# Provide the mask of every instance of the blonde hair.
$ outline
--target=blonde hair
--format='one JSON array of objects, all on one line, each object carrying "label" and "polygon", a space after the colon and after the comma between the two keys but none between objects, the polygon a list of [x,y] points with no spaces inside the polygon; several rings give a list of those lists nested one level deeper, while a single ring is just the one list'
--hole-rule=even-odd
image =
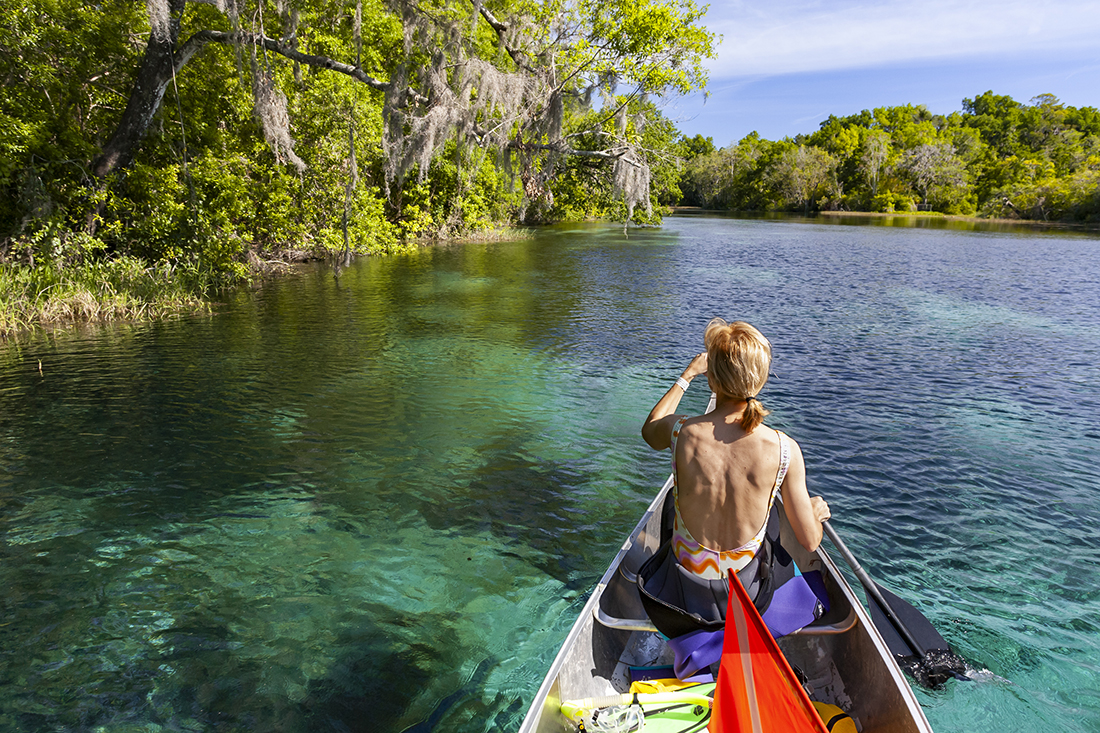
[{"label": "blonde hair", "polygon": [[741,321],[729,323],[720,318],[714,318],[707,326],[704,337],[708,358],[708,372],[712,386],[721,397],[749,400],[741,421],[741,427],[747,432],[754,430],[770,413],[756,397],[767,381],[771,363],[771,345],[761,332],[751,325]]}]

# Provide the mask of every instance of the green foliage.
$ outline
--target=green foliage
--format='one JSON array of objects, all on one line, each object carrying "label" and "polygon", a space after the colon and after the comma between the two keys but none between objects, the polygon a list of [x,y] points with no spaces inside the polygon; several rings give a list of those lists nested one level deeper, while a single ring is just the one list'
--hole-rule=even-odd
[{"label": "green foliage", "polygon": [[686,161],[690,161],[700,156],[713,154],[716,150],[713,138],[708,136],[705,137],[700,134],[697,134],[690,138],[684,138],[681,142],[681,157]]},{"label": "green foliage", "polygon": [[821,208],[826,199],[837,197],[838,192],[835,186],[829,186],[835,179],[834,175],[838,162],[836,158],[824,149],[806,145],[801,145],[783,150],[769,170],[770,175],[769,180],[773,188],[780,193],[785,208],[796,208],[808,212],[811,208]]},{"label": "green foliage", "polygon": [[904,199],[904,208],[901,210],[908,210],[910,203],[908,197],[903,197],[892,192],[887,191],[873,196],[870,205],[869,210],[875,212],[891,213],[897,211],[899,203]]},{"label": "green foliage", "polygon": [[775,196],[767,182],[766,172],[771,162],[789,143],[774,143],[762,139],[754,132],[744,138],[735,146],[695,158],[688,164],[681,184],[688,202],[709,208],[720,208],[738,210],[764,210],[772,207]]},{"label": "green foliage", "polygon": [[935,116],[922,106],[908,105],[871,110],[843,118],[831,116],[813,134],[771,144],[754,134],[728,148],[695,156],[688,163],[681,182],[685,202],[713,208],[752,210],[785,209],[816,210],[834,208],[889,212],[922,208],[950,214],[1097,221],[1095,161],[1100,159],[1100,115],[1095,108],[1067,108],[1051,95],[1039,95],[1028,105],[989,92],[963,101],[963,112]]},{"label": "green foliage", "polygon": [[[94,182],[87,172],[89,160],[117,122],[143,49],[143,39],[132,34],[148,26],[144,6],[120,3],[85,6],[66,0],[0,1],[0,71],[15,82],[0,88],[0,198],[0,262],[5,268],[6,328],[35,321],[155,316],[197,306],[212,289],[248,278],[253,265],[289,249],[317,252],[343,249],[342,223],[348,167],[347,125],[333,126],[333,111],[358,109],[361,121],[358,134],[359,161],[361,181],[379,180],[378,126],[379,95],[343,77],[307,72],[298,83],[291,63],[274,68],[291,91],[290,101],[308,169],[301,177],[274,158],[253,118],[250,73],[233,50],[213,45],[194,58],[169,89],[134,164],[102,181]],[[399,248],[399,228],[387,217],[379,186],[360,186],[355,192],[348,228],[353,251],[379,253]],[[213,8],[195,5],[184,14],[185,33],[226,22]],[[400,42],[400,25],[378,21],[376,12],[363,25],[364,38],[389,33],[391,46]],[[371,62],[378,63],[388,46],[380,41]],[[354,58],[351,46],[345,42],[338,55]]]},{"label": "green foliage", "polygon": [[[255,264],[287,253],[383,253],[401,250],[413,237],[460,236],[517,221],[528,211],[538,218],[626,216],[631,207],[638,222],[659,221],[660,204],[679,200],[679,134],[645,96],[687,92],[705,84],[704,58],[713,54],[713,37],[700,23],[705,9],[691,0],[499,0],[489,3],[306,0],[293,6],[259,0],[220,11],[215,3],[183,2],[176,54],[195,33],[223,34],[201,48],[173,73],[132,157],[105,177],[92,165],[125,116],[152,34],[145,4],[112,0],[90,5],[71,0],[0,0],[0,170],[0,265],[24,269],[35,283],[70,269],[78,279],[143,265],[143,272],[187,274],[194,295],[248,278]],[[426,156],[414,155],[415,179],[393,181],[385,143],[384,93],[331,68],[347,63],[383,81],[407,77],[414,94],[403,103],[406,134],[423,123],[412,110],[421,91],[459,95],[465,80],[445,60],[471,61],[491,81],[464,93],[504,95],[489,107],[432,133]],[[527,130],[500,106],[524,68],[562,104],[561,134],[541,121]],[[613,167],[605,151],[630,150],[648,188],[652,214],[613,194]],[[318,65],[293,60],[279,49],[242,41],[257,30],[291,50],[332,60]],[[612,95],[616,84],[634,88],[593,111],[576,101],[594,87]],[[500,18],[513,29],[501,35],[481,8]],[[604,152],[591,158],[562,154],[570,147]],[[523,98],[525,107],[546,112],[550,101]],[[257,88],[276,100],[276,110],[257,101]],[[432,63],[440,63],[441,81],[431,87]],[[27,288],[21,297],[34,301],[40,289]],[[498,125],[490,136],[474,125]],[[608,111],[621,104],[626,121]]]},{"label": "green foliage", "polygon": [[1050,162],[1010,160],[1012,174],[1006,176],[1006,184],[997,190],[983,206],[983,213],[990,216],[1044,220],[1085,221],[1100,221],[1100,156],[1092,156],[1073,174],[1060,177],[1055,174],[1054,167]]},{"label": "green foliage", "polygon": [[95,150],[95,134],[118,114],[119,90],[129,83],[125,68],[138,60],[140,50],[131,45],[128,28],[146,23],[144,6],[113,0],[94,6],[63,0],[2,0],[0,8],[0,96],[0,237],[63,217],[67,211],[57,203],[85,195],[82,184],[86,179],[83,167]]},{"label": "green foliage", "polygon": [[594,55],[598,63],[584,65],[596,75],[614,74],[625,82],[637,84],[652,92],[668,92],[685,94],[705,84],[706,76],[703,59],[713,55],[712,35],[698,24],[707,9],[697,5],[691,0],[581,0],[576,9],[577,14],[587,20],[592,32],[588,37],[576,43],[569,55],[575,58]]},{"label": "green foliage", "polygon": [[[635,97],[620,97],[613,99],[617,105],[623,105],[622,114],[613,116],[601,110],[588,111],[587,116],[602,119],[601,127],[608,134],[619,134],[645,155],[650,171],[648,211],[636,206],[631,221],[646,225],[659,223],[664,207],[679,202],[683,196],[680,188],[682,139],[672,122],[663,115],[654,103]],[[549,187],[552,203],[545,212],[545,220],[627,219],[627,207],[623,196],[617,196],[606,184],[612,165],[611,161],[595,157],[573,156],[555,162],[555,175]],[[589,120],[581,118],[572,123],[583,130],[590,126]],[[584,145],[586,135],[579,134],[580,143]],[[620,123],[622,127],[621,134],[616,128]]]}]

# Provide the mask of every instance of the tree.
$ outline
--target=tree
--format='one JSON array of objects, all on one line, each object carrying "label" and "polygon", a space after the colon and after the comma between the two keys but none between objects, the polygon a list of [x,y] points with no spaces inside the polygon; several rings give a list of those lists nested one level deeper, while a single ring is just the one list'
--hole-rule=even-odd
[{"label": "tree", "polygon": [[1054,176],[1054,166],[1048,161],[1020,161],[1012,158],[1011,164],[1016,170],[1015,181],[996,191],[984,205],[984,214],[1011,218],[1085,220],[1100,218],[1100,157],[1092,157],[1073,175],[1061,177]]},{"label": "tree", "polygon": [[[638,213],[633,216],[640,223],[655,223],[660,220],[653,208],[678,203],[682,196],[680,188],[681,144],[679,132],[651,101],[635,99],[628,103],[621,120],[625,126],[620,132],[616,130],[617,120],[611,119],[604,122],[604,130],[619,134],[645,153],[650,163],[649,200],[642,203],[646,213]],[[532,220],[544,220],[608,218],[620,220],[627,220],[627,197],[621,194],[633,184],[629,181],[621,181],[617,187],[618,192],[607,185],[607,173],[602,160],[584,156],[566,156],[557,163],[555,177],[547,183],[546,193],[541,202],[542,208],[528,216]],[[612,170],[613,175],[636,175],[636,169],[628,165],[616,165]],[[596,143],[581,136],[576,138],[577,144],[586,147]],[[601,111],[593,110],[588,114],[601,115]]]},{"label": "tree", "polygon": [[690,161],[700,156],[713,154],[716,150],[712,137],[698,134],[689,138],[683,138],[681,144],[683,150],[682,156],[685,161]]},{"label": "tree", "polygon": [[[150,0],[151,31],[124,113],[91,170],[101,178],[129,164],[162,102],[166,89],[194,56],[213,43],[232,47],[249,60],[255,113],[277,158],[301,166],[291,135],[287,97],[280,88],[280,62],[342,74],[381,94],[385,181],[398,187],[413,168],[423,181],[430,163],[451,140],[513,157],[525,187],[535,199],[542,194],[561,156],[583,156],[611,164],[630,213],[638,203],[648,203],[650,167],[646,152],[616,130],[606,131],[604,122],[623,117],[632,99],[687,92],[706,83],[702,60],[712,54],[712,35],[697,24],[704,12],[691,0],[584,0],[425,2],[398,0],[365,8],[358,0],[350,30],[357,51],[355,59],[332,56],[322,43],[312,49],[310,28],[326,25],[326,9],[321,3],[297,9],[278,3],[272,8],[263,0],[219,0],[220,18],[207,6],[188,12],[198,0]],[[359,58],[363,14],[391,19],[400,31],[400,43],[369,73]],[[576,130],[569,123],[590,104],[594,93],[602,93],[601,115],[580,115],[588,126]],[[577,147],[579,139],[598,143],[589,147]],[[624,88],[628,91],[617,101],[613,93]]]},{"label": "tree", "polygon": [[761,139],[758,133],[752,132],[736,144],[708,155],[696,157],[688,163],[681,184],[687,202],[707,208],[739,210],[747,211],[765,209],[769,204],[769,187],[765,184],[762,170],[770,158],[770,151],[776,144]]},{"label": "tree", "polygon": [[118,77],[117,60],[128,56],[129,27],[144,23],[142,7],[120,0],[107,0],[94,6],[58,0],[7,1],[0,3],[0,128],[0,226],[0,256],[5,236],[55,215],[57,207],[50,190],[70,191],[79,184],[87,161],[96,154],[94,135],[114,112],[117,85],[126,82]]},{"label": "tree", "polygon": [[826,191],[826,187],[837,164],[837,160],[826,151],[806,145],[792,146],[783,151],[771,172],[771,180],[791,205],[800,206],[806,213]]},{"label": "tree", "polygon": [[1017,132],[1022,106],[1009,96],[996,95],[990,90],[972,99],[962,100],[963,109],[966,114],[966,124],[979,130],[984,142],[995,150],[999,157],[1004,158],[1017,154],[1019,147]]},{"label": "tree", "polygon": [[869,185],[872,196],[877,196],[880,177],[887,163],[890,153],[890,136],[881,130],[865,130],[861,142],[859,154],[859,167]]},{"label": "tree", "polygon": [[964,165],[955,153],[954,147],[948,142],[921,144],[905,153],[903,164],[904,169],[908,171],[912,178],[915,186],[922,196],[923,203],[927,206],[930,192],[939,188],[962,187],[967,183]]},{"label": "tree", "polygon": [[807,139],[807,143],[824,150],[836,159],[836,165],[832,167],[828,207],[835,209],[845,205],[844,193],[847,184],[853,183],[857,172],[857,163],[853,157],[860,144],[861,133],[859,128],[837,117],[831,115],[828,119],[821,123],[820,129]]}]

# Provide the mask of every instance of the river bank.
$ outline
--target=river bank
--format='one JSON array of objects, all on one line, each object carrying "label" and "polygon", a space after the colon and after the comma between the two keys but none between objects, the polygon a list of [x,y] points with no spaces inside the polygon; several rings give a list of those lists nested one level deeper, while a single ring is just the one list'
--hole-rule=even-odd
[{"label": "river bank", "polygon": [[[236,287],[261,285],[266,281],[295,274],[297,264],[331,260],[338,273],[353,260],[366,256],[385,256],[427,247],[454,246],[470,243],[526,239],[535,236],[535,228],[504,225],[456,236],[415,237],[382,252],[352,253],[347,259],[338,251],[285,247],[258,255],[251,251],[239,274],[231,276],[163,263],[151,264],[132,257],[69,266],[39,265],[35,267],[0,262],[0,342],[39,331],[85,324],[116,322],[144,322],[212,313],[219,296]],[[669,207],[668,215],[832,221],[839,224],[876,223],[885,226],[939,226],[1004,231],[1019,230],[1100,232],[1100,222],[1083,224],[949,215],[936,212],[908,212],[892,213],[831,211],[800,215],[783,212],[724,212],[686,206]]]},{"label": "river bank", "polygon": [[0,341],[37,331],[83,323],[115,321],[145,321],[210,311],[209,284],[193,273],[176,271],[166,265],[150,265],[134,257],[123,257],[116,260],[84,264],[66,268],[43,265],[32,267],[5,263],[0,266]]},{"label": "river bank", "polygon": [[945,214],[938,212],[869,212],[847,211],[821,211],[817,216],[828,217],[882,218],[906,218],[916,220],[926,219],[965,222],[980,224],[1007,225],[1029,227],[1040,229],[1100,231],[1100,222],[1068,222],[969,216]]},{"label": "river bank", "polygon": [[432,246],[447,246],[467,243],[526,239],[534,236],[533,229],[502,225],[453,237],[417,237],[381,252],[352,252],[346,257],[339,251],[300,249],[289,247],[259,254],[249,251],[247,260],[236,274],[205,272],[196,267],[182,267],[168,263],[149,263],[133,257],[73,264],[39,263],[34,266],[0,261],[0,342],[36,332],[89,324],[115,322],[144,322],[212,313],[220,294],[237,287],[258,286],[271,279],[294,275],[298,265],[329,260],[340,270],[359,257],[386,256]]},{"label": "river bank", "polygon": [[915,225],[927,221],[938,221],[968,223],[979,225],[1008,226],[1044,230],[1079,231],[1100,231],[1100,222],[1071,222],[983,217],[945,214],[940,212],[875,212],[853,211],[821,211],[802,215],[785,212],[742,212],[713,210],[695,206],[671,206],[673,215],[705,214],[710,215],[725,215],[754,218],[784,218],[792,216],[799,216],[809,219],[820,217],[830,219],[905,220]]}]

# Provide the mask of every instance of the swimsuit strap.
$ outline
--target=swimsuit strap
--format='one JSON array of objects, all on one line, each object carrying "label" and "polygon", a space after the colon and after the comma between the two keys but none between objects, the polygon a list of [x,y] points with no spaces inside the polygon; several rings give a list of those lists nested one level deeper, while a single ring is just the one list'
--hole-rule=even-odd
[{"label": "swimsuit strap", "polygon": [[775,484],[771,489],[771,495],[768,500],[768,515],[764,516],[763,527],[761,531],[768,528],[768,517],[771,513],[771,508],[775,503],[775,496],[779,496],[779,492],[783,487],[783,479],[787,478],[787,471],[791,466],[791,439],[784,434],[782,430],[775,430],[775,435],[779,435],[779,469],[775,474]]},{"label": "swimsuit strap", "polygon": [[670,446],[672,455],[671,460],[675,485],[676,455],[676,445],[678,437],[684,424],[688,418],[688,416],[681,416],[674,424],[671,439],[671,444]]},{"label": "swimsuit strap", "polygon": [[791,455],[790,440],[782,431],[776,430],[778,436],[780,441],[781,453],[781,460],[776,479],[769,503],[769,513],[777,495],[781,488],[790,464]]}]

